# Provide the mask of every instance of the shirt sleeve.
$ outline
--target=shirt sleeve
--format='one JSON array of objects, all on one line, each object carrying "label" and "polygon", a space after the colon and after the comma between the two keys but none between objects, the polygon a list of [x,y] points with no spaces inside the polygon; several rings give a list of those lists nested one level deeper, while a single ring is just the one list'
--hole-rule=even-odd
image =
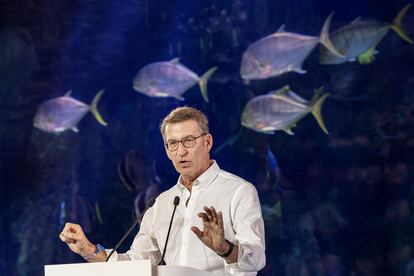
[{"label": "shirt sleeve", "polygon": [[239,249],[237,262],[229,264],[225,263],[225,269],[231,274],[239,272],[254,272],[258,271],[264,267],[266,262],[265,253],[265,245],[264,224],[259,200],[257,192],[253,185],[249,184],[250,185],[245,185],[235,193],[231,203],[231,213],[235,235],[235,240],[231,241],[237,244]]},{"label": "shirt sleeve", "polygon": [[[161,254],[156,240],[153,234],[153,221],[152,223],[154,213],[153,212],[155,206],[149,209],[144,216],[140,226],[140,229],[138,233],[135,237],[130,249],[125,253],[119,254],[121,253],[114,252],[109,261],[113,262],[115,261],[134,260],[138,260],[149,259],[153,265],[157,265],[161,258]],[[111,250],[110,249],[105,251],[108,255]]]}]

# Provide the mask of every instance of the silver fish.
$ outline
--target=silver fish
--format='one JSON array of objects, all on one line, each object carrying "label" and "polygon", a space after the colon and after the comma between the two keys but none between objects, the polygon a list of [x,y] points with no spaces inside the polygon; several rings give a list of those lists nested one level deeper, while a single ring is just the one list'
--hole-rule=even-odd
[{"label": "silver fish", "polygon": [[214,67],[208,70],[204,75],[200,77],[188,68],[179,63],[179,59],[177,58],[170,61],[158,62],[152,63],[142,68],[137,74],[133,81],[133,88],[140,93],[153,97],[173,97],[179,100],[185,100],[181,95],[197,83],[199,84],[202,95],[205,101],[208,102],[207,81],[216,70],[218,67]]},{"label": "silver fish", "polygon": [[97,109],[97,105],[104,91],[105,90],[100,90],[95,96],[90,106],[82,102],[75,99],[70,96],[71,90],[64,96],[49,100],[40,105],[35,115],[33,125],[37,128],[46,132],[58,134],[70,129],[78,133],[77,125],[82,118],[83,118],[90,110],[100,124],[106,126],[107,124],[102,118]]},{"label": "silver fish", "polygon": [[272,134],[276,131],[279,130],[285,131],[288,135],[293,135],[292,128],[296,126],[297,122],[309,113],[313,114],[321,128],[327,135],[328,133],[322,118],[321,111],[322,104],[329,95],[328,93],[320,96],[322,89],[316,90],[313,98],[310,103],[303,99],[292,91],[290,89],[288,85],[278,90],[272,91],[265,95],[258,96],[252,99],[246,104],[241,117],[241,124],[245,127],[261,133]]},{"label": "silver fish", "polygon": [[261,39],[249,46],[247,50],[243,54],[240,71],[241,77],[246,80],[265,79],[277,76],[290,71],[293,71],[302,74],[307,72],[301,68],[304,61],[317,44],[319,42],[326,46],[334,55],[342,56],[331,43],[328,35],[331,18],[333,14],[330,14],[325,21],[321,32],[320,37],[308,36],[295,33],[285,32],[283,26],[275,33]]},{"label": "silver fish", "polygon": [[347,25],[337,30],[331,34],[331,38],[332,44],[345,56],[339,57],[334,55],[325,48],[321,46],[319,59],[321,64],[339,64],[347,62],[352,62],[358,60],[361,64],[372,63],[374,56],[377,52],[375,48],[387,33],[390,28],[397,32],[401,37],[403,39],[410,43],[413,42],[403,30],[401,24],[402,19],[410,7],[410,4],[404,7],[397,15],[392,24],[372,20],[368,21],[360,20],[359,17]]}]

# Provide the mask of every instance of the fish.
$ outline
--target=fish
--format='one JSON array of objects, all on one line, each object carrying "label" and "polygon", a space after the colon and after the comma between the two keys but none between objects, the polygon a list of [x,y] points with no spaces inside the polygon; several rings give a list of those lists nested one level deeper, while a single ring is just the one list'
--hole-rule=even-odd
[{"label": "fish", "polygon": [[179,58],[176,58],[169,61],[156,62],[146,65],[138,72],[133,81],[133,89],[140,93],[144,94],[151,97],[172,97],[180,100],[184,100],[183,94],[198,82],[201,93],[205,101],[209,102],[207,87],[208,80],[217,69],[217,66],[210,69],[200,77],[195,73],[183,65],[179,63]]},{"label": "fish", "polygon": [[321,114],[321,108],[329,93],[327,93],[321,96],[323,88],[317,89],[310,103],[289,89],[291,88],[287,85],[282,88],[274,91],[272,91],[267,94],[255,97],[246,104],[242,113],[241,120],[242,126],[264,134],[274,134],[274,132],[280,130],[285,132],[290,135],[293,135],[292,128],[296,126],[297,122],[307,115],[309,112],[313,114],[324,133],[328,134],[328,133]]},{"label": "fish", "polygon": [[374,20],[361,20],[359,16],[349,24],[335,31],[331,35],[331,42],[343,55],[343,57],[336,56],[323,47],[320,48],[319,62],[322,64],[341,64],[347,62],[352,62],[357,60],[362,64],[368,64],[373,62],[375,54],[379,53],[375,49],[379,43],[387,33],[389,29],[393,29],[401,38],[411,44],[414,43],[413,42],[401,27],[402,20],[412,4],[408,4],[400,11],[391,24]]},{"label": "fish", "polygon": [[40,105],[35,115],[33,122],[34,127],[49,133],[59,134],[68,130],[72,130],[75,132],[79,132],[77,125],[90,110],[99,123],[104,126],[107,126],[107,124],[98,112],[97,107],[99,101],[105,90],[100,90],[95,96],[90,106],[71,97],[71,91],[69,91],[63,96],[49,100]]},{"label": "fish", "polygon": [[245,80],[252,80],[265,79],[281,75],[288,72],[293,71],[302,74],[307,72],[301,68],[304,61],[319,42],[326,46],[334,55],[343,56],[332,44],[329,37],[329,29],[330,23],[333,13],[331,13],[325,21],[319,37],[303,35],[297,33],[285,32],[283,24],[276,33],[267,36],[255,42],[243,53],[240,70],[241,77]]}]

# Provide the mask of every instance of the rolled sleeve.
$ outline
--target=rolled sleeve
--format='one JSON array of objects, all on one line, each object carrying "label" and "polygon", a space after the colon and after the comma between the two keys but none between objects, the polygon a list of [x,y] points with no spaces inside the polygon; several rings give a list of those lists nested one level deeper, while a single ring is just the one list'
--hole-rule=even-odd
[{"label": "rolled sleeve", "polygon": [[238,272],[251,272],[256,276],[256,272],[263,268],[266,262],[265,255],[265,247],[264,224],[259,200],[256,189],[250,186],[245,187],[237,192],[232,205],[235,208],[230,212],[232,213],[233,227],[235,232],[234,241],[239,247],[237,262],[229,264],[225,263],[225,269],[231,274]]}]

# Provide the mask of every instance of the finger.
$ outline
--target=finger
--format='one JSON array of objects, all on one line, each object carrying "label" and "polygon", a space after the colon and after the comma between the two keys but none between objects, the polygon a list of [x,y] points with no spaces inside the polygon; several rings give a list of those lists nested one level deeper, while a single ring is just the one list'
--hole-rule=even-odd
[{"label": "finger", "polygon": [[209,220],[212,220],[212,213],[210,209],[209,208],[205,206],[204,209],[206,213]]},{"label": "finger", "polygon": [[223,218],[222,212],[220,210],[217,215],[217,224],[220,229],[224,229]]},{"label": "finger", "polygon": [[81,233],[83,232],[81,226],[78,224],[70,223],[66,223],[64,228],[62,232],[63,233],[69,232],[76,233]]},{"label": "finger", "polygon": [[62,235],[59,236],[59,237],[61,240],[62,241],[68,244],[71,243],[75,243],[75,240],[66,238]]},{"label": "finger", "polygon": [[64,238],[62,231],[59,235],[59,239],[63,241],[65,241]]},{"label": "finger", "polygon": [[191,229],[200,240],[202,239],[203,233],[201,230],[194,226],[192,227],[191,228]]},{"label": "finger", "polygon": [[217,213],[214,207],[212,205],[210,209],[211,210],[212,216],[212,220],[216,225],[218,220],[217,216]]},{"label": "finger", "polygon": [[83,237],[83,235],[76,233],[63,233],[62,237],[66,239],[69,239],[75,241],[80,241]]},{"label": "finger", "polygon": [[203,213],[199,213],[198,215],[201,219],[202,217],[203,222],[205,223],[209,221],[209,219],[207,215],[208,214]]}]

